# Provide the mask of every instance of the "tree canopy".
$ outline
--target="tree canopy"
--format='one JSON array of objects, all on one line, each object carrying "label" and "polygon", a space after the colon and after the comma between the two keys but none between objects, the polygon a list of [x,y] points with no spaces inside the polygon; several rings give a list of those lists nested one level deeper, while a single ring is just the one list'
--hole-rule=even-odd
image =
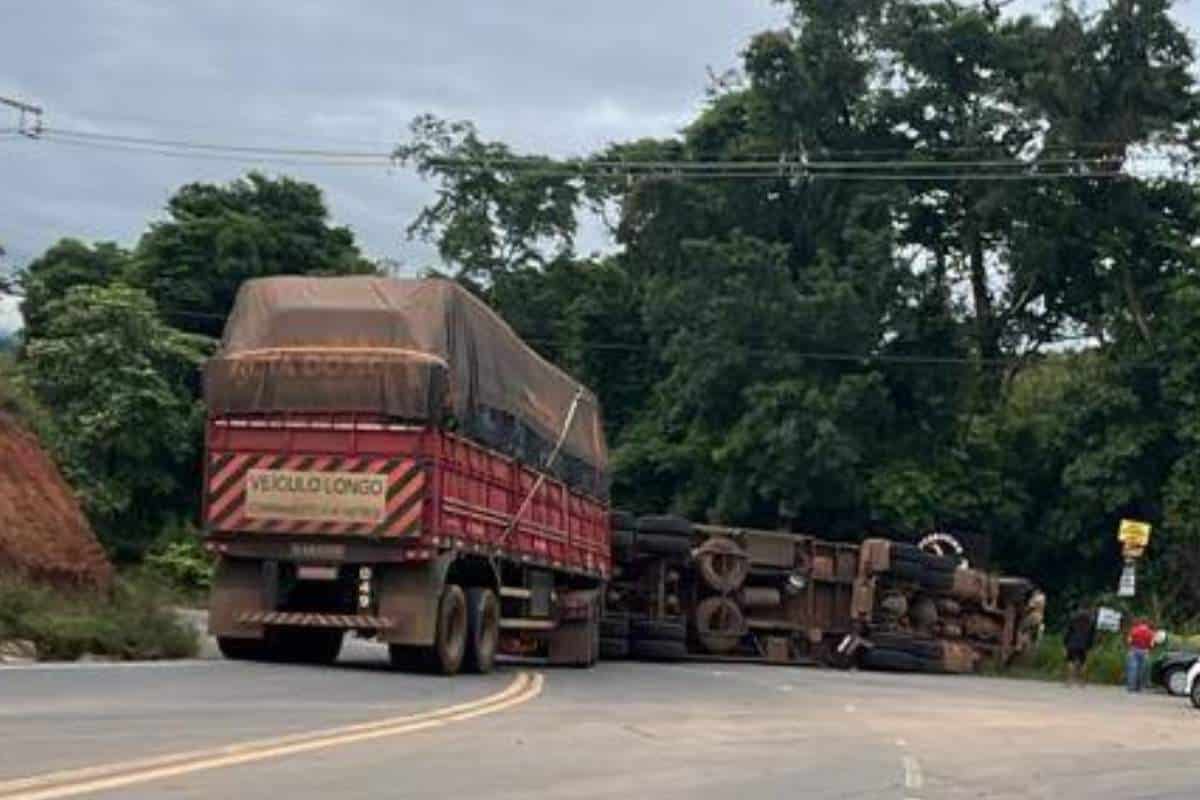
[{"label": "tree canopy", "polygon": [[[993,3],[792,0],[790,25],[749,40],[736,75],[711,87],[707,104],[676,137],[618,142],[586,158],[565,161],[484,140],[472,125],[421,117],[398,152],[436,185],[437,196],[408,232],[429,240],[541,350],[592,382],[605,405],[617,461],[616,501],[642,511],[673,510],[696,518],[783,527],[852,538],[878,531],[902,536],[944,526],[992,534],[1001,566],[1031,574],[1061,599],[1110,588],[1119,570],[1114,531],[1123,515],[1147,519],[1159,527],[1150,568],[1163,592],[1174,592],[1200,563],[1200,467],[1196,462],[1195,247],[1200,230],[1196,190],[1183,170],[1196,154],[1194,53],[1167,0],[1113,0],[1093,14],[1062,2],[1040,17],[1003,13]],[[592,212],[608,223],[616,248],[604,257],[579,257],[573,247],[579,217]],[[1199,580],[1176,598],[1187,613],[1200,611]]]}]

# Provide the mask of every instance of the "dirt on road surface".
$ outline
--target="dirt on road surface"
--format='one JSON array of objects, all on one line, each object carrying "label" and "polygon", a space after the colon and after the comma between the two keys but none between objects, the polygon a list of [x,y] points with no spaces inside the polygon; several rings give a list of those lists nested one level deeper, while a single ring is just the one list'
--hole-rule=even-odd
[{"label": "dirt on road surface", "polygon": [[51,458],[42,448],[36,438],[8,416],[0,411],[0,571],[12,572],[60,586],[109,587],[113,577],[113,570],[84,515],[79,503]]}]

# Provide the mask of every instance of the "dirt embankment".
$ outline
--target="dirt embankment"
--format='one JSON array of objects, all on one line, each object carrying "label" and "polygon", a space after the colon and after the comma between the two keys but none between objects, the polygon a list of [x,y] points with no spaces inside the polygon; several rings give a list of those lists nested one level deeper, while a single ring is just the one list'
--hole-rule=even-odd
[{"label": "dirt embankment", "polygon": [[113,580],[113,569],[86,519],[76,498],[51,459],[36,438],[0,411],[0,570],[12,571],[35,580],[66,586],[107,588]]}]

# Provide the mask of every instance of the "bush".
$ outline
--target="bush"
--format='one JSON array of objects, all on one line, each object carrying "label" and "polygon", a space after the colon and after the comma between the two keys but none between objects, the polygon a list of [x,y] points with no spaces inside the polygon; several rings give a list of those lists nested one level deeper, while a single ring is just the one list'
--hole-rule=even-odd
[{"label": "bush", "polygon": [[[1005,674],[1017,677],[1047,680],[1064,680],[1066,673],[1066,655],[1061,634],[1047,634],[1041,640],[1037,648],[1015,660]],[[1125,648],[1121,634],[1098,633],[1096,645],[1089,653],[1086,665],[1086,672],[1089,682],[1100,684],[1121,684],[1124,680],[1124,666]]]},{"label": "bush", "polygon": [[166,531],[144,557],[144,565],[174,589],[193,600],[205,595],[210,589],[215,567],[213,558],[204,550],[201,534],[189,523],[177,523],[168,526]]},{"label": "bush", "polygon": [[3,575],[0,579],[0,639],[28,639],[35,643],[41,660],[74,660],[88,653],[126,660],[183,658],[195,655],[199,646],[195,631],[171,611],[171,598],[163,588],[144,576],[121,576],[110,594],[80,591],[66,592]]}]

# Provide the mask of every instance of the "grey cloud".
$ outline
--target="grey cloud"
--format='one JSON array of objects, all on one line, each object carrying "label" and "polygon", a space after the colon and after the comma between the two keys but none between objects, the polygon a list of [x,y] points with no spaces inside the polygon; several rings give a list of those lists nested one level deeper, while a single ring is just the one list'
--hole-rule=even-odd
[{"label": "grey cloud", "polygon": [[[610,0],[604,4],[540,0],[408,2],[277,0],[250,3],[219,0],[190,4],[143,0],[72,0],[28,5],[6,17],[0,36],[0,93],[21,96],[45,105],[49,126],[172,138],[256,144],[301,144],[387,151],[400,138],[409,119],[422,112],[475,120],[486,136],[504,139],[523,149],[575,155],[634,135],[669,135],[687,120],[703,98],[706,66],[732,66],[750,34],[783,23],[785,9],[767,0],[710,2]],[[0,139],[0,235],[14,263],[21,263],[63,235],[132,243],[176,187],[191,180],[232,180],[255,164],[175,159],[71,147],[65,144]],[[336,221],[354,228],[368,253],[423,265],[432,257],[427,247],[403,241],[403,228],[432,192],[408,171],[266,165],[265,169],[315,181],[325,188]],[[0,327],[11,327],[16,319],[10,307],[0,305]],[[0,113],[0,127],[13,124]]]}]

